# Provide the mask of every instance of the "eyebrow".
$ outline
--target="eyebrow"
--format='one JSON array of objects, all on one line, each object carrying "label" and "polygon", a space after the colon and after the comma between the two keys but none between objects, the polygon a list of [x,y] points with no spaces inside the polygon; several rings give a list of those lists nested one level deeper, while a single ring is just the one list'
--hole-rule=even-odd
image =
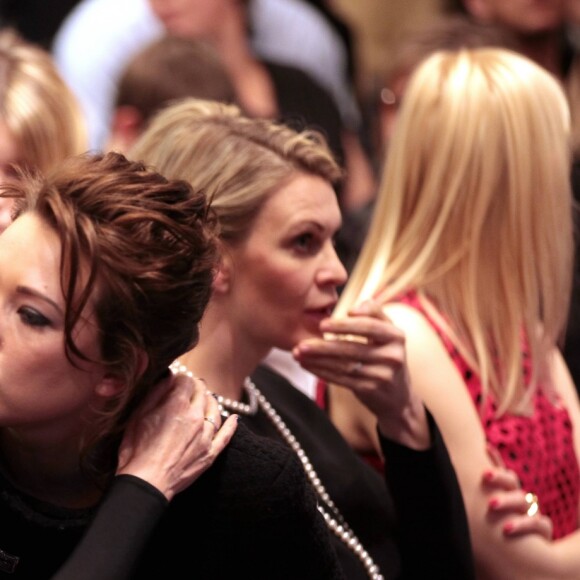
[{"label": "eyebrow", "polygon": [[[311,226],[321,232],[325,231],[328,228],[324,225],[317,221],[308,219],[309,220],[301,220],[295,223],[290,226],[294,229],[299,229],[304,226]],[[343,226],[342,219],[338,226],[337,231]]]},{"label": "eyebrow", "polygon": [[17,286],[16,291],[20,294],[28,296],[32,296],[38,298],[42,300],[51,306],[61,315],[63,315],[62,308],[57,303],[47,296],[40,292],[29,287],[25,286]]}]

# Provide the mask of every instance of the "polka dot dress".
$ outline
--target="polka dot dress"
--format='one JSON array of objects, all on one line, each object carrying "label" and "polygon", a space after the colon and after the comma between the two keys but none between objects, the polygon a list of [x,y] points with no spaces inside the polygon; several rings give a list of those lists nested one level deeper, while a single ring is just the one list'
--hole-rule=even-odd
[{"label": "polka dot dress", "polygon": [[[578,506],[580,487],[580,474],[573,446],[571,421],[565,408],[554,404],[544,394],[540,386],[533,400],[534,411],[530,417],[506,413],[500,417],[495,416],[496,404],[491,395],[487,397],[481,417],[488,442],[499,451],[506,466],[518,474],[523,489],[534,493],[538,496],[541,512],[552,519],[555,540],[577,530]],[[472,370],[442,330],[425,311],[415,293],[408,293],[400,301],[421,312],[440,337],[451,358],[462,376],[477,409],[481,407],[482,394],[479,376]],[[524,377],[529,378],[529,365],[525,356]]]}]

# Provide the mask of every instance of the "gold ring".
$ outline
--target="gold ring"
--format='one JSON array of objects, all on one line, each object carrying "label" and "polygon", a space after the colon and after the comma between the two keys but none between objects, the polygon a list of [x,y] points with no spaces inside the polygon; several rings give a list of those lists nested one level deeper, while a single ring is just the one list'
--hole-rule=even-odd
[{"label": "gold ring", "polygon": [[533,493],[529,492],[525,494],[525,500],[528,505],[528,510],[527,508],[526,514],[531,517],[535,515],[539,512],[539,501],[537,495]]},{"label": "gold ring", "polygon": [[206,416],[205,418],[204,416],[204,421],[206,421],[210,423],[213,427],[216,433],[218,430],[218,428],[215,421],[210,417]]}]

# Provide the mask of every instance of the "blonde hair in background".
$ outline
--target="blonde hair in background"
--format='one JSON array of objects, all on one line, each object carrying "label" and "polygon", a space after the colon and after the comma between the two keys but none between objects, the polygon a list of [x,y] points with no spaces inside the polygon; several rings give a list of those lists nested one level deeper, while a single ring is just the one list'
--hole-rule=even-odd
[{"label": "blonde hair in background", "polygon": [[18,147],[21,162],[45,172],[67,157],[84,152],[87,148],[87,130],[80,107],[71,91],[60,76],[50,54],[43,49],[25,41],[12,30],[2,30],[0,34],[0,118],[6,124]]},{"label": "blonde hair in background", "polygon": [[196,190],[204,191],[218,217],[221,239],[232,244],[244,239],[261,207],[270,194],[278,189],[299,172],[317,175],[332,183],[341,178],[341,172],[322,136],[312,131],[297,132],[281,124],[266,120],[245,118],[237,106],[193,98],[187,98],[167,107],[155,115],[148,128],[136,142],[130,153],[132,158],[144,161],[168,177],[187,180]]},{"label": "blonde hair in background", "polygon": [[[519,410],[543,374],[547,350],[563,336],[570,297],[573,253],[572,198],[570,189],[569,112],[564,94],[554,77],[526,58],[502,49],[487,48],[435,53],[416,70],[407,89],[393,139],[367,240],[337,309],[338,315],[365,297],[375,296],[386,303],[409,289],[416,289],[426,305],[435,305],[442,322],[447,321],[453,341],[479,373],[485,393],[493,392],[499,403],[498,413]],[[532,386],[525,397],[522,373],[522,331],[529,343],[532,367]]]}]

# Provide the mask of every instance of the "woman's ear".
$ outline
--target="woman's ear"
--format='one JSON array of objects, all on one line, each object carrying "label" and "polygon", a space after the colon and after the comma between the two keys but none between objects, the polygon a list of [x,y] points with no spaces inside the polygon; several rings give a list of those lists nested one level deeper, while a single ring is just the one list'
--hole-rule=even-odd
[{"label": "woman's ear", "polygon": [[125,153],[129,150],[144,129],[144,120],[142,115],[136,107],[127,105],[117,107],[114,111],[109,134],[108,142],[106,146],[107,150],[114,150]]},{"label": "woman's ear", "polygon": [[[103,375],[101,380],[96,387],[96,394],[102,397],[109,398],[118,395],[126,386],[126,380],[119,374],[112,372],[108,372]],[[137,376],[139,377],[143,375],[147,367],[148,361],[148,357],[144,352],[140,351],[138,354],[137,369]]]},{"label": "woman's ear", "polygon": [[213,292],[217,294],[226,294],[229,292],[230,288],[232,269],[231,259],[227,255],[222,257],[212,284]]},{"label": "woman's ear", "polygon": [[96,394],[104,398],[109,398],[115,396],[125,388],[126,382],[120,376],[110,373],[106,373],[96,387]]}]

